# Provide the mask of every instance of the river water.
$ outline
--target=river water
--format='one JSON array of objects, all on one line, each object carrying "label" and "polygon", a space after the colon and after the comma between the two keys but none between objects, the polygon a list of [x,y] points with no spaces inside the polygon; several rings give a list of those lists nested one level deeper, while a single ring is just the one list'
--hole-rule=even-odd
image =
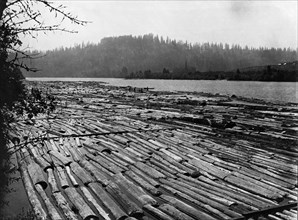
[{"label": "river water", "polygon": [[246,97],[250,97],[272,101],[293,102],[298,103],[297,97],[298,97],[298,82],[267,82],[245,81],[237,81],[215,80],[167,80],[139,79],[132,79],[110,78],[27,78],[27,80],[38,81],[99,81],[108,83],[112,85],[119,86],[148,87],[156,90],[163,91],[189,91],[213,93],[218,93],[226,95],[233,95]]}]

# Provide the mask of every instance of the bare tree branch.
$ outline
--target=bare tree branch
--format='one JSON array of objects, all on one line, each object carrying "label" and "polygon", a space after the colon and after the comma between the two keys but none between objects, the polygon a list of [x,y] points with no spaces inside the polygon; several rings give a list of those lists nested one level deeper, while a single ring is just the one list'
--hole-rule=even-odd
[{"label": "bare tree branch", "polygon": [[[71,33],[77,33],[77,31],[62,27],[62,21],[67,20],[77,25],[86,25],[89,21],[84,21],[79,19],[75,16],[70,13],[65,11],[66,7],[63,5],[55,5],[55,3],[47,0],[0,0],[0,54],[5,53],[13,53],[17,55],[14,58],[8,61],[10,63],[26,69],[29,68],[23,64],[23,59],[34,58],[32,54],[28,54],[23,50],[19,49],[22,45],[22,41],[19,40],[21,35],[29,35],[34,39],[39,32],[58,31],[66,32]],[[34,8],[37,4],[41,5],[55,15],[55,17],[60,16],[62,17],[61,21],[54,24],[47,24],[42,21],[42,12],[39,10]],[[2,57],[8,57],[7,55]]]}]

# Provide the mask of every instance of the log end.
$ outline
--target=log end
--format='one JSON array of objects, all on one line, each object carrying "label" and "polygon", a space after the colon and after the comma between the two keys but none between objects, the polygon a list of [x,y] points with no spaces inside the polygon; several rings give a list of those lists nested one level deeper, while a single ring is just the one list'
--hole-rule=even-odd
[{"label": "log end", "polygon": [[39,181],[35,183],[35,185],[40,184],[44,191],[46,189],[48,185],[47,182],[43,181]]}]

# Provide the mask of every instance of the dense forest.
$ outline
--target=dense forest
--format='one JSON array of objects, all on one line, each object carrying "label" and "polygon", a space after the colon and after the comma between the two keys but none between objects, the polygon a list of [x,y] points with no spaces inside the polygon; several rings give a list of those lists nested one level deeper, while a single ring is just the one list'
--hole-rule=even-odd
[{"label": "dense forest", "polygon": [[[246,80],[252,80],[252,76],[257,80],[272,80],[271,78],[263,75],[274,73],[278,75],[286,74],[286,76],[278,76],[285,81],[291,81],[296,78],[294,72],[283,69],[282,71],[267,66],[297,60],[297,51],[287,48],[253,48],[218,43],[193,44],[186,42],[178,41],[149,34],[137,37],[131,36],[110,37],[102,39],[100,43],[96,44],[88,43],[69,48],[61,48],[44,52],[32,51],[32,53],[39,52],[42,58],[29,61],[31,66],[41,70],[35,73],[25,73],[26,76],[34,77],[114,77],[137,78],[206,79],[223,79]],[[265,66],[265,68],[258,69],[259,74],[254,74],[250,73],[248,77],[244,76],[243,67]]]}]

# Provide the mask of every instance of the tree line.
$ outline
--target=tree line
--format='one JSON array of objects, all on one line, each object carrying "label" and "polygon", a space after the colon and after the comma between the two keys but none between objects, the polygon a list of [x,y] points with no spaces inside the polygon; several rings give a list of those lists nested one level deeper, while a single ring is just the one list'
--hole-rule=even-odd
[{"label": "tree line", "polygon": [[217,72],[235,71],[245,67],[270,65],[290,61],[297,59],[297,51],[287,48],[251,48],[219,43],[213,43],[193,44],[161,37],[150,34],[140,36],[124,36],[103,38],[98,44],[93,43],[81,44],[67,48],[62,47],[58,49],[43,52],[37,51],[32,51],[32,53],[40,53],[42,59],[36,59],[31,61],[31,66],[42,71],[34,73],[25,73],[26,76],[64,77],[115,77],[138,78],[194,78],[199,73],[206,78],[223,77],[227,76],[215,74]]}]

